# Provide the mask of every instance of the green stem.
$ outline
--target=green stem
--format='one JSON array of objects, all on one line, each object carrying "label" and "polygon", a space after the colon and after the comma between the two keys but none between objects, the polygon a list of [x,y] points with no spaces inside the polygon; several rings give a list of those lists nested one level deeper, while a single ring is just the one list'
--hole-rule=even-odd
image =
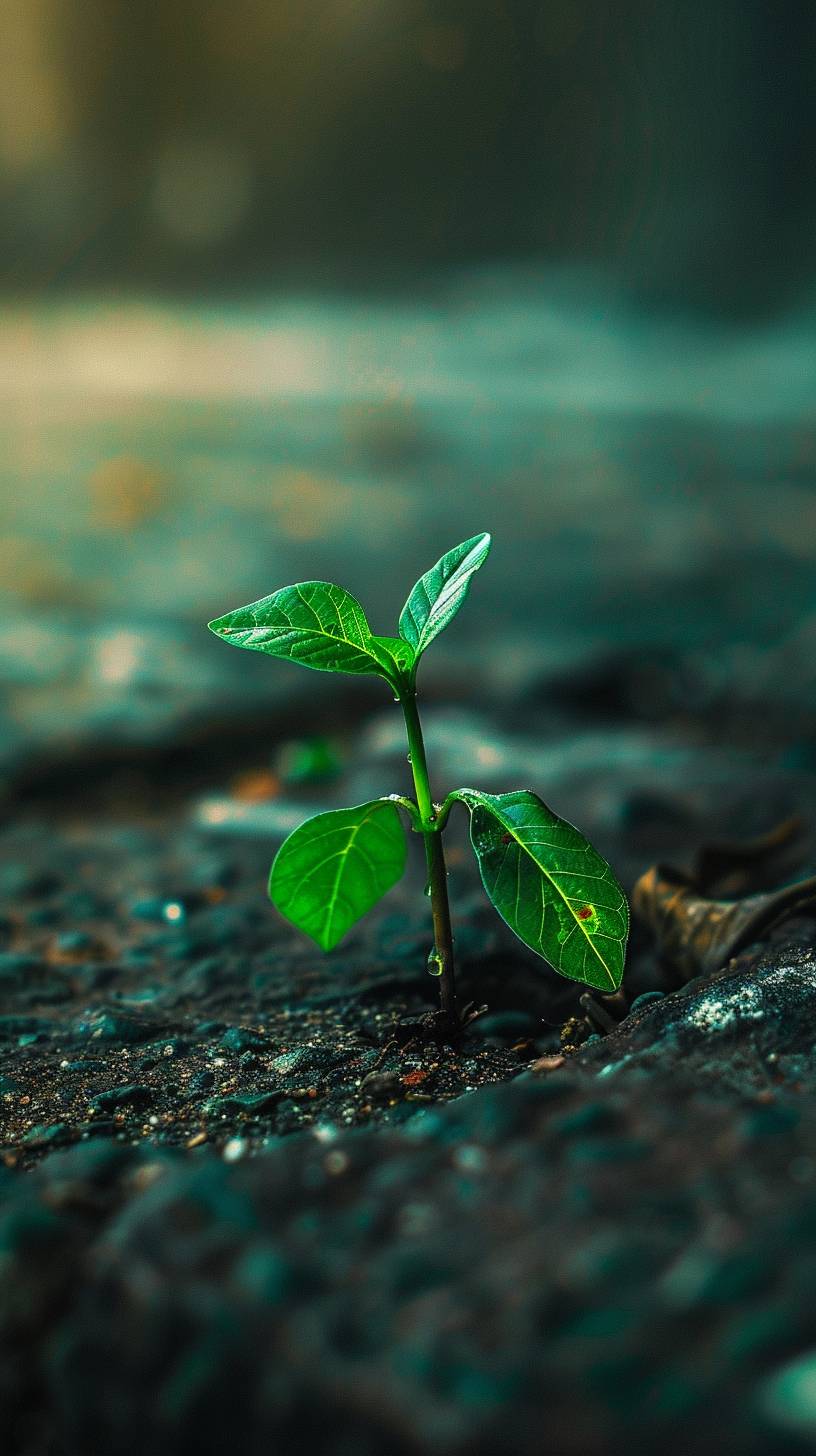
[{"label": "green stem", "polygon": [[439,967],[440,1005],[443,1012],[458,1020],[455,981],[454,953],[447,885],[447,874],[441,835],[431,792],[423,737],[414,691],[406,688],[400,695],[406,726],[415,791],[425,849],[434,934],[434,946],[430,957]]},{"label": "green stem", "polygon": [[422,832],[419,812],[418,807],[413,801],[404,796],[396,794],[391,794],[383,797],[386,800],[392,802],[400,807],[408,814],[412,830],[416,832]]}]

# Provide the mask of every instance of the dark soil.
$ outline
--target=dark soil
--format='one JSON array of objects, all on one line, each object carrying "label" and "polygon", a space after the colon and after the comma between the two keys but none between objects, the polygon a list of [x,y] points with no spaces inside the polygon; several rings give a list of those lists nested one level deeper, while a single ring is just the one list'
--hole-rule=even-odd
[{"label": "dark soil", "polygon": [[[282,583],[326,576],[360,595],[375,631],[392,632],[408,586],[449,545],[487,527],[495,548],[462,613],[422,660],[423,719],[434,787],[532,788],[589,835],[629,890],[652,864],[689,872],[711,841],[751,839],[796,813],[810,833],[745,883],[703,887],[713,898],[768,890],[816,872],[816,616],[813,597],[814,461],[810,314],[744,333],[638,314],[587,279],[497,268],[388,305],[344,297],[193,305],[32,300],[22,327],[23,368],[1,393],[6,491],[0,504],[0,1212],[0,1456],[684,1456],[793,1456],[816,1449],[816,929],[799,913],[696,966],[634,921],[623,997],[598,1007],[524,951],[486,905],[460,821],[450,819],[449,869],[462,1001],[488,1007],[456,1047],[423,1036],[435,995],[418,843],[407,880],[328,958],[287,928],[265,899],[267,868],[280,840],[308,812],[408,788],[402,723],[381,683],[322,675],[224,647],[203,622]],[[314,745],[284,741],[325,733],[323,770],[303,772]],[[259,339],[304,374],[262,365]]]},{"label": "dark soil", "polygon": [[[177,835],[166,821],[149,827],[88,830],[67,823],[45,838],[36,828],[7,833],[3,911],[5,949],[0,956],[2,1075],[0,1083],[0,1146],[7,1166],[28,1166],[53,1147],[106,1136],[121,1142],[198,1147],[207,1142],[234,1159],[285,1134],[323,1123],[341,1127],[402,1121],[424,1103],[444,1101],[481,1086],[513,1077],[533,1056],[558,1048],[558,1030],[545,1024],[536,1005],[496,1012],[477,1021],[461,1047],[428,1037],[421,1018],[433,1004],[435,984],[422,974],[427,929],[404,906],[368,923],[344,950],[328,958],[280,924],[263,896],[266,851],[241,841],[219,851],[194,832]],[[461,949],[480,940],[475,922],[460,929]],[[463,993],[472,985],[471,958],[463,953]],[[476,990],[489,990],[489,965]]]},{"label": "dark soil", "polygon": [[[684,987],[636,925],[625,994],[594,1022],[577,988],[542,969],[491,916],[454,831],[451,860],[462,1000],[488,1006],[455,1047],[424,1034],[436,987],[423,970],[428,934],[420,880],[413,876],[329,958],[289,931],[263,897],[273,822],[298,808],[279,799],[225,799],[212,825],[174,758],[129,800],[87,762],[85,796],[51,794],[48,828],[37,796],[23,793],[2,836],[0,1130],[0,1344],[0,1449],[12,1456],[217,1456],[282,1449],[340,1456],[506,1456],[794,1452],[810,1448],[816,1413],[803,1355],[816,1341],[810,1273],[816,1265],[815,963],[810,919],[787,921],[708,978]],[[652,837],[690,853],[707,826],[688,799],[683,815],[624,783],[617,860],[635,867]],[[520,750],[496,725],[489,731],[510,758]],[[349,784],[308,793],[354,797]]]},{"label": "dark soil", "polygon": [[[340,695],[331,721],[335,777],[288,776],[279,750],[304,708],[298,697],[245,697],[242,676],[217,678],[211,695],[161,697],[146,679],[124,712],[94,689],[63,739],[53,694],[38,701],[14,683],[4,698],[8,722],[30,727],[25,749],[9,734],[3,765],[6,817],[0,838],[0,1445],[3,1456],[210,1456],[304,1451],[313,1456],[714,1456],[807,1452],[816,1442],[816,1311],[811,1293],[816,1260],[816,940],[811,907],[775,923],[688,984],[688,957],[661,956],[645,923],[633,924],[624,996],[594,1003],[523,950],[486,904],[460,823],[450,822],[449,857],[461,1003],[486,1008],[454,1046],[428,1033],[437,987],[425,970],[429,924],[417,841],[406,881],[328,958],[279,920],[264,895],[269,862],[281,837],[312,809],[362,800],[405,785],[405,745],[390,706]],[[816,824],[809,699],[792,714],[768,662],[762,713],[755,712],[752,670],[726,688],[710,663],[649,660],[639,648],[589,660],[571,687],[530,674],[481,715],[455,705],[456,679],[425,721],[436,782],[504,789],[531,784],[589,833],[628,887],[658,859],[691,870],[703,844],[759,834],[794,812]],[[780,861],[751,867],[756,891],[814,870],[807,834]],[[709,875],[722,872],[722,848],[704,856]]]}]

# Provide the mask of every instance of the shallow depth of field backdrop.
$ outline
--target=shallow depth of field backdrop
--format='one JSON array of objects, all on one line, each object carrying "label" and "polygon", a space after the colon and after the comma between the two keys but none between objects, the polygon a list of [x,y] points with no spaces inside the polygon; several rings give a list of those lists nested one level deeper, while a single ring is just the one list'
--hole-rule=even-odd
[{"label": "shallow depth of field backdrop", "polygon": [[174,726],[238,711],[240,694],[319,690],[317,676],[245,655],[238,671],[201,625],[208,617],[300,577],[333,577],[364,598],[377,631],[391,631],[404,586],[448,545],[487,527],[496,547],[468,610],[426,671],[429,689],[450,688],[452,654],[479,667],[482,702],[612,653],[647,652],[648,691],[668,693],[685,712],[677,656],[708,686],[778,677],[781,694],[813,677],[816,446],[813,85],[816,15],[811,4],[726,0],[714,5],[512,0],[165,0],[25,0],[0,14],[0,473],[0,670],[4,683],[3,766],[55,761],[96,739],[154,744]]},{"label": "shallow depth of field backdrop", "polygon": [[[816,1445],[816,1103],[814,894],[775,929],[738,905],[751,944],[734,960],[733,922],[664,873],[639,898],[667,928],[662,947],[635,917],[623,995],[595,1003],[512,938],[482,894],[460,814],[446,839],[461,999],[489,1006],[457,1048],[421,1040],[437,985],[424,971],[431,932],[415,835],[406,880],[327,957],[277,915],[263,893],[273,851],[307,813],[410,788],[401,718],[381,681],[317,673],[224,645],[205,622],[293,581],[328,577],[361,597],[375,632],[391,635],[410,584],[448,548],[487,529],[495,544],[462,612],[424,657],[419,682],[433,788],[534,789],[606,855],[628,893],[652,863],[698,867],[703,896],[754,894],[816,871],[816,5],[810,0],[6,0],[0,6],[0,1446],[5,1456],[169,1456],[304,1450],[314,1456],[538,1456],[543,1446],[563,1456],[799,1456]],[[762,834],[795,813],[804,833],[753,859],[721,843]],[[703,966],[723,976],[671,993]]]}]

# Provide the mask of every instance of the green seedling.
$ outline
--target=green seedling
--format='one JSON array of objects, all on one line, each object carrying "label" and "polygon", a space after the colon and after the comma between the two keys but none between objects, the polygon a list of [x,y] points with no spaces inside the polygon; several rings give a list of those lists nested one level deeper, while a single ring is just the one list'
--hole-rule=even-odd
[{"label": "green seedling", "polygon": [[461,609],[474,574],[486,560],[492,539],[485,532],[446,553],[414,586],[399,618],[399,637],[374,635],[357,600],[341,587],[317,580],[293,585],[211,621],[210,629],[227,642],[324,671],[380,676],[389,685],[404,714],[415,798],[394,793],[351,808],[329,811],[308,819],[287,838],[276,855],[269,877],[269,896],[281,914],[329,952],[403,875],[407,849],[400,811],[423,840],[434,936],[427,969],[438,978],[442,1013],[458,1024],[454,957],[443,836],[452,807],[461,803],[470,815],[470,838],[488,898],[513,932],[561,975],[605,992],[615,992],[622,980],[629,921],[627,901],[609,865],[574,826],[558,816],[530,789],[492,795],[473,788],[454,789],[439,803],[432,796],[416,692],[417,667],[425,650]]}]

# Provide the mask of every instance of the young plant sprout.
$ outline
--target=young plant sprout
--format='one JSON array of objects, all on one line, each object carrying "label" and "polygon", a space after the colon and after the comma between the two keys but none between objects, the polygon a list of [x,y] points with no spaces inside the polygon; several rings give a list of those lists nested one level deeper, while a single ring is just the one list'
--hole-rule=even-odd
[{"label": "young plant sprout", "polygon": [[324,671],[378,675],[390,686],[404,714],[415,798],[392,794],[354,807],[317,814],[291,833],[277,853],[269,876],[269,896],[281,914],[329,952],[403,875],[407,846],[399,809],[424,841],[433,930],[428,970],[439,979],[441,1011],[451,1026],[459,1021],[443,835],[452,806],[460,802],[470,814],[470,837],[488,898],[514,933],[561,975],[608,993],[621,984],[629,922],[627,901],[609,865],[575,827],[555,814],[531,789],[493,795],[473,788],[455,788],[439,803],[432,794],[416,694],[417,669],[424,650],[453,619],[466,598],[473,575],[486,560],[492,540],[485,532],[448,551],[414,586],[399,618],[399,637],[374,635],[357,600],[341,587],[318,580],[295,584],[213,620],[209,628],[227,642]]}]

